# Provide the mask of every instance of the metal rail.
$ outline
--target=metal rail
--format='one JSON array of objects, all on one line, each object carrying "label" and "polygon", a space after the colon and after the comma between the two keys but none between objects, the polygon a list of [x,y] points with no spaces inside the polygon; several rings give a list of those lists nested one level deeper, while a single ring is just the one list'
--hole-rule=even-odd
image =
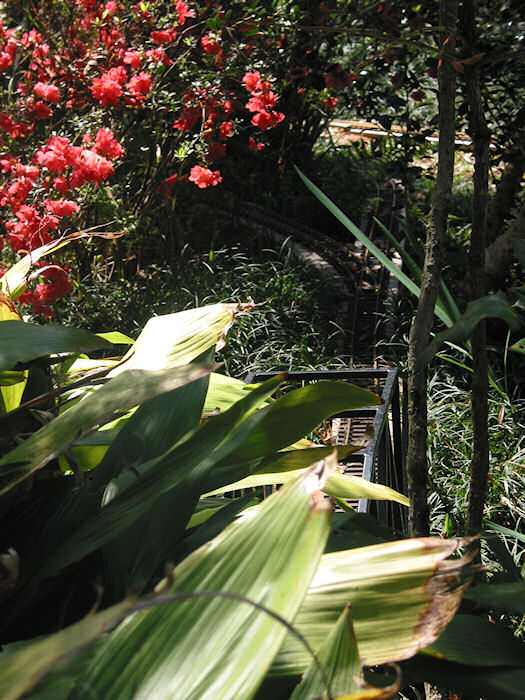
[{"label": "metal rail", "polygon": [[[406,494],[403,408],[400,401],[398,368],[361,368],[356,369],[313,371],[292,371],[287,373],[286,384],[281,393],[321,380],[327,379],[350,382],[380,394],[383,401],[380,405],[338,413],[330,418],[328,428],[332,444],[359,444],[369,440],[364,449],[352,454],[342,463],[344,473],[358,475],[368,481],[383,484]],[[362,498],[350,504],[360,513],[370,513],[376,516],[381,523],[399,532],[407,532],[407,514],[405,506],[388,501],[372,501]],[[245,379],[245,383],[258,383],[277,375],[277,371],[264,372],[251,372]]]}]

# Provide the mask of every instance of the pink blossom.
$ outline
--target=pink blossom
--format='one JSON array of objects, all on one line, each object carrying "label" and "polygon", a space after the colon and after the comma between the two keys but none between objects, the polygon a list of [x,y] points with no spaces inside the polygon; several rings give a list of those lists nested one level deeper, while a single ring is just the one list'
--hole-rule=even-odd
[{"label": "pink blossom", "polygon": [[209,186],[217,186],[222,181],[222,177],[219,171],[212,171],[209,169],[197,165],[192,167],[190,172],[189,181],[194,182],[199,188],[203,189]]}]

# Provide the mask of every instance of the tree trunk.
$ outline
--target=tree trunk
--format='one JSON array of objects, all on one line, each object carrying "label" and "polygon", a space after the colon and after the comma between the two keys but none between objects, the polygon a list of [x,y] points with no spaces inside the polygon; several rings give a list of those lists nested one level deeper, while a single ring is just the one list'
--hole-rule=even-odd
[{"label": "tree trunk", "polygon": [[[482,100],[478,65],[465,65],[465,88],[469,117],[469,131],[472,139],[475,160],[471,239],[467,263],[467,271],[469,282],[471,301],[485,294],[486,284],[484,271],[488,202],[489,143],[490,134],[485,117]],[[488,422],[488,366],[486,346],[486,323],[481,321],[474,331],[471,338],[473,359],[473,371],[471,389],[471,409],[473,425],[473,451],[471,464],[466,529],[469,534],[475,533],[481,529],[487,484],[489,461]],[[476,0],[464,0],[460,20],[460,31],[467,42],[467,57],[475,54],[476,22]]]},{"label": "tree trunk", "polygon": [[418,357],[428,344],[433,321],[433,313],[438,294],[442,268],[443,246],[446,232],[454,167],[455,103],[456,72],[452,65],[454,57],[458,0],[440,0],[440,25],[445,28],[441,38],[441,48],[438,72],[439,128],[438,172],[433,194],[431,218],[428,228],[420,296],[414,321],[411,328],[409,343],[407,388],[408,394],[408,440],[407,463],[408,495],[410,499],[410,528],[412,536],[425,536],[429,534],[429,513],[427,497],[427,484],[428,474],[426,454],[427,442],[427,384],[425,371],[416,371],[415,364]]},{"label": "tree trunk", "polygon": [[490,278],[493,285],[504,287],[507,276],[514,257],[513,239],[521,238],[525,238],[525,202],[521,208],[517,217],[505,232],[496,238],[491,244],[486,247],[485,254],[485,273]]},{"label": "tree trunk", "polygon": [[[520,150],[516,150],[506,161],[505,169],[497,185],[495,195],[490,203],[487,221],[487,244],[495,241],[502,230],[504,225],[505,219],[509,217],[511,209],[515,202],[517,193],[520,191],[522,178],[525,170],[525,154]],[[525,122],[525,110],[522,118]]]}]

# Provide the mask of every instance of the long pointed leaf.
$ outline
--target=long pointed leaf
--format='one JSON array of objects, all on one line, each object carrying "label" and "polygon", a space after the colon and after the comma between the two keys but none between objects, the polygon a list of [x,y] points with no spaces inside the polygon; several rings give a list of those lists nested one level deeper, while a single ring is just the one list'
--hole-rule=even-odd
[{"label": "long pointed leaf", "polygon": [[[363,665],[375,665],[408,658],[435,640],[453,616],[460,602],[462,591],[461,577],[465,568],[465,560],[445,561],[463,541],[428,538],[416,540],[404,540],[332,553],[324,555],[295,622],[314,648],[319,648],[346,604],[351,603],[353,621]],[[302,673],[310,661],[294,640],[287,637],[272,669],[273,674],[284,675]]]},{"label": "long pointed leaf", "polygon": [[178,386],[196,379],[207,373],[211,369],[193,365],[181,368],[151,372],[135,370],[115,378],[40,429],[19,446],[0,459],[0,493],[5,492],[34,473],[67,448],[77,439],[91,430],[94,426],[108,421],[116,411],[121,411],[136,405],[156,395],[172,390]]},{"label": "long pointed leaf", "polygon": [[[286,634],[286,629],[279,621],[251,605],[227,598],[209,596],[191,599],[186,602],[137,614],[109,636],[82,678],[71,700],[82,697],[82,687],[89,687],[99,696],[109,700],[126,697],[198,700],[244,699],[252,697]],[[212,542],[193,553],[174,570],[171,593],[198,591],[219,591],[246,598],[288,620],[294,617],[321,555],[328,532],[329,507],[322,500],[313,505],[309,498],[321,486],[324,468],[321,467],[280,491],[259,507],[256,515],[242,516]]]},{"label": "long pointed leaf", "polygon": [[[369,239],[338,207],[297,168],[296,169],[300,177],[306,186],[317,198],[343,225],[350,232],[368,249],[370,253],[413,294],[418,298],[420,293],[420,288],[404,273],[373,243]],[[447,325],[451,325],[451,320],[448,314],[441,308],[436,306],[434,313]]]}]

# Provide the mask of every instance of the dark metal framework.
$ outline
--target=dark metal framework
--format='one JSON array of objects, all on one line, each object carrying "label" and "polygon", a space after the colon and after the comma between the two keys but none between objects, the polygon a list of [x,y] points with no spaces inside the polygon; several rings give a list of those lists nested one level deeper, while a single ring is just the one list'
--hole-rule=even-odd
[{"label": "dark metal framework", "polygon": [[[327,426],[332,444],[360,444],[367,443],[364,449],[350,455],[343,463],[344,472],[361,476],[368,481],[383,484],[406,494],[405,462],[406,444],[405,418],[400,399],[398,368],[361,368],[356,369],[313,371],[292,371],[287,373],[285,385],[280,389],[278,395],[302,386],[322,380],[335,380],[349,382],[368,389],[381,395],[382,403],[376,406],[348,411],[332,416]],[[362,498],[352,504],[359,513],[370,513],[376,516],[381,523],[400,532],[407,532],[407,509],[402,505],[388,501],[372,501]],[[276,375],[277,371],[249,373],[245,379],[245,383],[260,383]]]}]

